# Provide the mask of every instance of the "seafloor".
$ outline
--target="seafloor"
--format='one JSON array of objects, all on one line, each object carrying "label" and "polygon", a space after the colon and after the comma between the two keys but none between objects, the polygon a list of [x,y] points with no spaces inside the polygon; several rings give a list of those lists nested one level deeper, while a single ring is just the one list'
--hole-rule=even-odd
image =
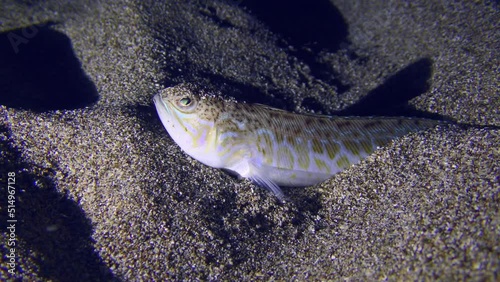
[{"label": "seafloor", "polygon": [[[185,1],[1,1],[0,16],[0,145],[2,278],[63,281],[150,280],[386,280],[498,280],[500,268],[500,132],[500,14],[498,1],[363,1],[319,0],[309,4],[278,0],[268,5],[266,1],[197,0]],[[262,103],[297,112],[362,115],[415,115],[446,119],[470,126],[443,126],[402,137],[346,171],[315,187],[284,189],[291,200],[282,205],[271,193],[187,157],[164,131],[151,101],[159,89],[187,81],[209,86],[242,100]],[[15,232],[8,228],[7,173],[15,172]],[[14,277],[10,274],[8,238],[15,235]]]}]

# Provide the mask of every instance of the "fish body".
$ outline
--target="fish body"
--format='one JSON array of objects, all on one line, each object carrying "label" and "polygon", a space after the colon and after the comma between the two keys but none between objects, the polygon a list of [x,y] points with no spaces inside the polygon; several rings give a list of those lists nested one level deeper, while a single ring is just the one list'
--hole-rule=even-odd
[{"label": "fish body", "polygon": [[441,122],[433,120],[415,118],[393,117],[345,117],[296,114],[259,104],[244,103],[207,93],[191,84],[182,84],[174,87],[166,88],[154,97],[154,102],[162,123],[173,139],[188,155],[209,166],[232,171],[274,192],[281,200],[285,197],[279,186],[309,186],[322,182],[366,157],[379,147],[388,144],[391,140],[409,133],[433,127]]}]

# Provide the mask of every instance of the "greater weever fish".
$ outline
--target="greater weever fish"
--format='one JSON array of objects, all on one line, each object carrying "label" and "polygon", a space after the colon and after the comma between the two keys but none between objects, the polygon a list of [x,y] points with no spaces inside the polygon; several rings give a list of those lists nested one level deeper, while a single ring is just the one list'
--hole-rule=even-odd
[{"label": "greater weever fish", "polygon": [[346,117],[297,114],[258,104],[250,104],[208,93],[204,90],[191,84],[182,84],[163,90],[153,98],[159,116],[164,126],[174,141],[190,156],[208,166],[230,170],[272,191],[279,199],[284,200],[284,195],[279,186],[288,186],[297,187],[314,185],[357,163],[379,147],[387,144],[394,139],[409,133],[433,127],[441,122],[435,120],[401,117]]}]

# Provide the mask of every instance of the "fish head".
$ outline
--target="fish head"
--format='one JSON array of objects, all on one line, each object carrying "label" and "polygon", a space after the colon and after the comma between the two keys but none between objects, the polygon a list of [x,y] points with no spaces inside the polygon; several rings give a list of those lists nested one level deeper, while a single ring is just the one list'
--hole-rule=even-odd
[{"label": "fish head", "polygon": [[216,95],[210,94],[203,90],[190,84],[181,84],[174,87],[167,88],[159,92],[153,99],[159,116],[165,128],[174,141],[188,154],[201,162],[211,166],[215,166],[216,158],[214,154],[216,150],[216,135],[217,131],[214,125],[224,105],[224,101]]}]

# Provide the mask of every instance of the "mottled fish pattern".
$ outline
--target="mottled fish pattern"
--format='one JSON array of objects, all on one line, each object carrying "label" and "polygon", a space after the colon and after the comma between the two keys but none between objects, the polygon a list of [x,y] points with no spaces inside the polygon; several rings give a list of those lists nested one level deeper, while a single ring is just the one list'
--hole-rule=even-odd
[{"label": "mottled fish pattern", "polygon": [[363,159],[379,147],[388,144],[391,140],[409,133],[429,128],[441,123],[434,120],[399,117],[345,117],[296,114],[262,105],[245,103],[207,93],[203,90],[190,84],[183,84],[165,89],[154,97],[154,102],[162,123],[176,143],[189,155],[208,166],[230,170],[274,192],[278,198],[285,199],[279,186],[309,186],[323,181]]}]

